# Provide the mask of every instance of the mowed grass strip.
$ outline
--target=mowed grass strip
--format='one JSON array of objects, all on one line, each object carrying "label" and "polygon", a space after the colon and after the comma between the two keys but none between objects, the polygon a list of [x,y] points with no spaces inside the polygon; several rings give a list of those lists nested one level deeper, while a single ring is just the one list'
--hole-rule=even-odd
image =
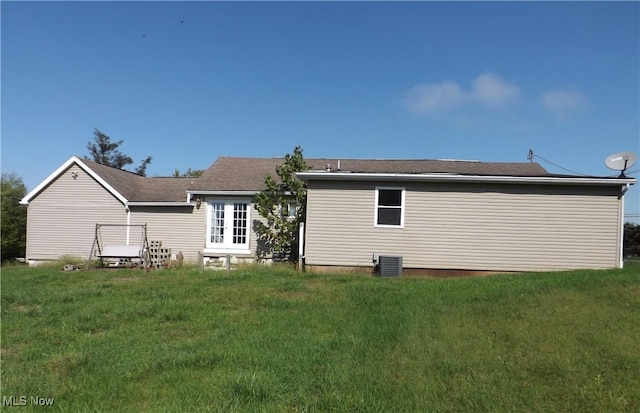
[{"label": "mowed grass strip", "polygon": [[621,270],[523,274],[451,279],[408,278],[386,279],[367,276],[297,273],[285,268],[247,267],[228,272],[200,272],[195,269],[145,272],[130,270],[63,272],[56,267],[42,268],[8,267],[2,268],[2,338],[0,346],[3,408],[23,397],[54,398],[54,406],[44,407],[27,403],[20,411],[248,411],[485,412],[489,411],[620,412],[640,411],[640,265],[631,263]]}]

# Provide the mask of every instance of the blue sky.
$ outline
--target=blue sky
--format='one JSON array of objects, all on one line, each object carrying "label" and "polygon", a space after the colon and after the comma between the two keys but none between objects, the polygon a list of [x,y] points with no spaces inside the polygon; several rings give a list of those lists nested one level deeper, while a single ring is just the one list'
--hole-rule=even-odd
[{"label": "blue sky", "polygon": [[[279,157],[301,144],[306,157],[465,159],[526,162],[529,149],[551,162],[578,173],[602,176],[617,174],[604,166],[605,156],[618,151],[640,152],[640,2],[472,2],[221,2],[1,2],[2,172],[16,172],[31,190],[72,155],[89,156],[86,147],[96,127],[116,141],[123,140],[120,150],[134,158],[133,170],[146,155],[154,157],[146,173],[150,176],[168,176],[176,169],[205,169],[220,156]],[[639,184],[629,191],[625,212],[640,215]],[[551,172],[567,172],[537,158]]]}]

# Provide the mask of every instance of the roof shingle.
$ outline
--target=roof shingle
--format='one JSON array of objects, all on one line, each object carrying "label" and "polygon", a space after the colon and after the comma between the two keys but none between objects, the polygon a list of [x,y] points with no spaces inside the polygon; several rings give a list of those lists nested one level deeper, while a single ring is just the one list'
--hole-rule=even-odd
[{"label": "roof shingle", "polygon": [[[99,164],[87,159],[82,159],[87,165],[130,202],[179,202],[186,201],[186,191],[260,191],[265,188],[264,177],[269,174],[277,178],[275,171],[277,166],[283,162],[282,158],[219,157],[199,178],[169,177],[144,177],[134,173]],[[311,166],[311,170],[325,170],[327,165],[331,164],[332,170],[337,171],[339,165],[342,172],[365,173],[423,174],[443,173],[465,175],[504,176],[549,176],[548,172],[537,163],[502,163],[467,161],[403,159],[349,159],[312,158],[304,160]]]},{"label": "roof shingle", "polygon": [[[337,172],[339,164],[341,172],[366,173],[424,174],[429,173],[444,173],[466,175],[506,176],[548,176],[548,172],[537,163],[492,163],[471,161],[430,160],[352,159],[309,158],[304,160],[310,165],[312,170],[324,170],[329,163],[333,170]],[[275,168],[282,163],[283,158],[261,158],[221,157],[206,170],[194,185],[192,190],[211,191],[259,191],[264,189],[264,178],[267,173],[275,177]]]},{"label": "roof shingle", "polygon": [[135,173],[100,164],[88,159],[82,159],[83,162],[130,202],[186,202],[186,194],[194,182],[198,178],[174,177],[144,177]]}]

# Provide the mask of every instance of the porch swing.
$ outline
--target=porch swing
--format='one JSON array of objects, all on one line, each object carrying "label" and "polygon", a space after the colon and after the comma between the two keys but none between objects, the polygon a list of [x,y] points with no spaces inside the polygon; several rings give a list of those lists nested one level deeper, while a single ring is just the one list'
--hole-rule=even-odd
[{"label": "porch swing", "polygon": [[[95,231],[95,235],[87,266],[89,269],[93,259],[97,257],[99,267],[141,267],[148,271],[150,266],[149,251],[149,244],[147,236],[147,224],[100,224],[96,223]],[[114,243],[120,237],[116,237],[109,233],[107,237],[103,237],[104,230],[124,228],[126,232],[126,242],[123,244]],[[130,244],[131,228],[139,228],[139,238],[136,244]],[[102,238],[107,238],[106,242]]]}]

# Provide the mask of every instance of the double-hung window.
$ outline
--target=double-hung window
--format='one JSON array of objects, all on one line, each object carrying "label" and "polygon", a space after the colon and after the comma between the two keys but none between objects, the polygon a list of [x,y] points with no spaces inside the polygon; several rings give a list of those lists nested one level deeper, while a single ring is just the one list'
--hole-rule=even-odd
[{"label": "double-hung window", "polygon": [[375,191],[375,217],[374,226],[379,227],[404,227],[404,214],[405,192],[405,188],[389,187],[377,187]]}]

